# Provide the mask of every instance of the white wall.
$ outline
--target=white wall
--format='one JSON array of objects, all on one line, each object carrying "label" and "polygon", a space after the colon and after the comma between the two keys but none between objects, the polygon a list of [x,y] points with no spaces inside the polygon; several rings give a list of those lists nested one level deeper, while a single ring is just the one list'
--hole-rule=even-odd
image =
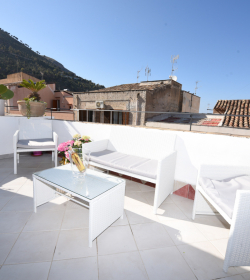
[{"label": "white wall", "polygon": [[[226,165],[250,165],[250,138],[236,137],[220,135],[205,134],[177,131],[169,131],[145,128],[130,128],[120,126],[73,122],[53,120],[53,130],[59,135],[59,143],[69,140],[76,133],[90,136],[93,140],[108,139],[112,129],[115,130],[117,126],[119,130],[123,128],[128,131],[128,135],[136,130],[144,130],[142,134],[145,138],[145,130],[150,136],[155,135],[155,140],[151,141],[153,146],[158,142],[157,140],[161,135],[170,134],[176,134],[177,136],[175,148],[177,151],[177,162],[175,179],[179,181],[191,184],[195,184],[196,182],[197,171],[200,163],[208,163]],[[17,129],[18,117],[0,117],[0,129],[1,133],[0,142],[0,155],[13,153],[12,140],[13,135]]]},{"label": "white wall", "polygon": [[16,131],[17,129],[18,131],[18,117],[9,117],[1,116],[0,119],[0,155],[12,154],[13,152],[13,136]]}]

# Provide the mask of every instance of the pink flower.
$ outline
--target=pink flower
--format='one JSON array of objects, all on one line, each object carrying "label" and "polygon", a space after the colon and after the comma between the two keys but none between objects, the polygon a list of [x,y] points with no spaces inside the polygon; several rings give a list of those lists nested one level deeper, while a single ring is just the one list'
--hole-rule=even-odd
[{"label": "pink flower", "polygon": [[65,152],[65,154],[66,158],[70,161],[69,153],[67,152]]},{"label": "pink flower", "polygon": [[71,145],[72,146],[74,142],[73,140],[69,140],[69,141],[61,143],[58,147],[58,151],[62,152],[66,152],[68,149],[68,145]]}]

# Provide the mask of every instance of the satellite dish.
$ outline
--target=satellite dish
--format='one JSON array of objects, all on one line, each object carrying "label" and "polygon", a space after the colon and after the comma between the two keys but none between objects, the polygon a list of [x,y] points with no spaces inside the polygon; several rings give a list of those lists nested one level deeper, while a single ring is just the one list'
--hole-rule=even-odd
[{"label": "satellite dish", "polygon": [[171,76],[170,74],[169,78],[175,81],[177,81],[177,76]]}]

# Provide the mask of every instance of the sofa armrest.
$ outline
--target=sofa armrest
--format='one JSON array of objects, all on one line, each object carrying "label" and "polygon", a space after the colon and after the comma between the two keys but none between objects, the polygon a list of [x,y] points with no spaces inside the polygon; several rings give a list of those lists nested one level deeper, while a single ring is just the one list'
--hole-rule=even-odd
[{"label": "sofa armrest", "polygon": [[156,186],[154,202],[154,213],[156,214],[157,209],[166,198],[167,196],[173,192],[175,174],[175,170],[177,153],[176,151],[173,151],[160,160],[158,162],[157,175]]},{"label": "sofa armrest", "polygon": [[19,139],[19,130],[17,130],[13,136],[13,146],[15,152],[17,148],[17,143]]},{"label": "sofa armrest", "polygon": [[250,241],[249,237],[250,227],[250,190],[238,190],[236,193],[236,197],[230,230],[230,234],[226,252],[224,264],[223,269],[226,273],[230,266],[245,266],[249,265],[249,255]]},{"label": "sofa armrest", "polygon": [[57,149],[58,143],[58,136],[56,132],[53,132],[53,140],[56,146]]},{"label": "sofa armrest", "polygon": [[85,148],[89,150],[91,152],[96,152],[101,151],[107,149],[109,141],[108,139],[103,139],[105,140],[101,140],[88,143],[82,144],[85,146],[82,148]]}]

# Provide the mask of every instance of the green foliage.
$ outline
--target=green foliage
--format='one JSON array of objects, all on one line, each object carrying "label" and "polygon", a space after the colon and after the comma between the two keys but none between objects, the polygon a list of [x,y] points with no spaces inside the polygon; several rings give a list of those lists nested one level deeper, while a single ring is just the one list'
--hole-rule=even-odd
[{"label": "green foliage", "polygon": [[72,72],[63,67],[63,65],[53,59],[41,55],[30,49],[28,45],[23,43],[22,41],[18,41],[15,36],[13,37],[8,33],[1,29],[0,30],[0,79],[5,79],[9,73],[10,74],[22,71],[25,73],[35,77],[38,79],[44,78],[47,84],[52,83],[56,83],[56,88],[61,90],[66,88],[72,91],[78,92],[89,91],[97,89],[104,88],[102,85],[96,84],[89,80],[84,79],[76,75]]},{"label": "green foliage", "polygon": [[26,97],[30,99],[33,98],[34,98],[34,100],[38,101],[42,100],[41,99],[40,95],[36,92],[32,92],[31,94]]},{"label": "green foliage", "polygon": [[22,83],[19,85],[26,88],[32,91],[32,93],[27,97],[30,98],[34,98],[34,100],[39,101],[40,101],[41,98],[37,91],[39,91],[44,88],[46,87],[45,80],[42,80],[35,83],[30,79],[28,81],[24,79],[23,79]]},{"label": "green foliage", "polygon": [[2,85],[0,85],[0,99],[2,99],[7,100],[13,98],[14,94],[13,91],[9,90],[6,86]]},{"label": "green foliage", "polygon": [[27,114],[27,118],[29,119],[31,115],[30,101],[34,101],[34,98],[24,98],[26,104]]}]

